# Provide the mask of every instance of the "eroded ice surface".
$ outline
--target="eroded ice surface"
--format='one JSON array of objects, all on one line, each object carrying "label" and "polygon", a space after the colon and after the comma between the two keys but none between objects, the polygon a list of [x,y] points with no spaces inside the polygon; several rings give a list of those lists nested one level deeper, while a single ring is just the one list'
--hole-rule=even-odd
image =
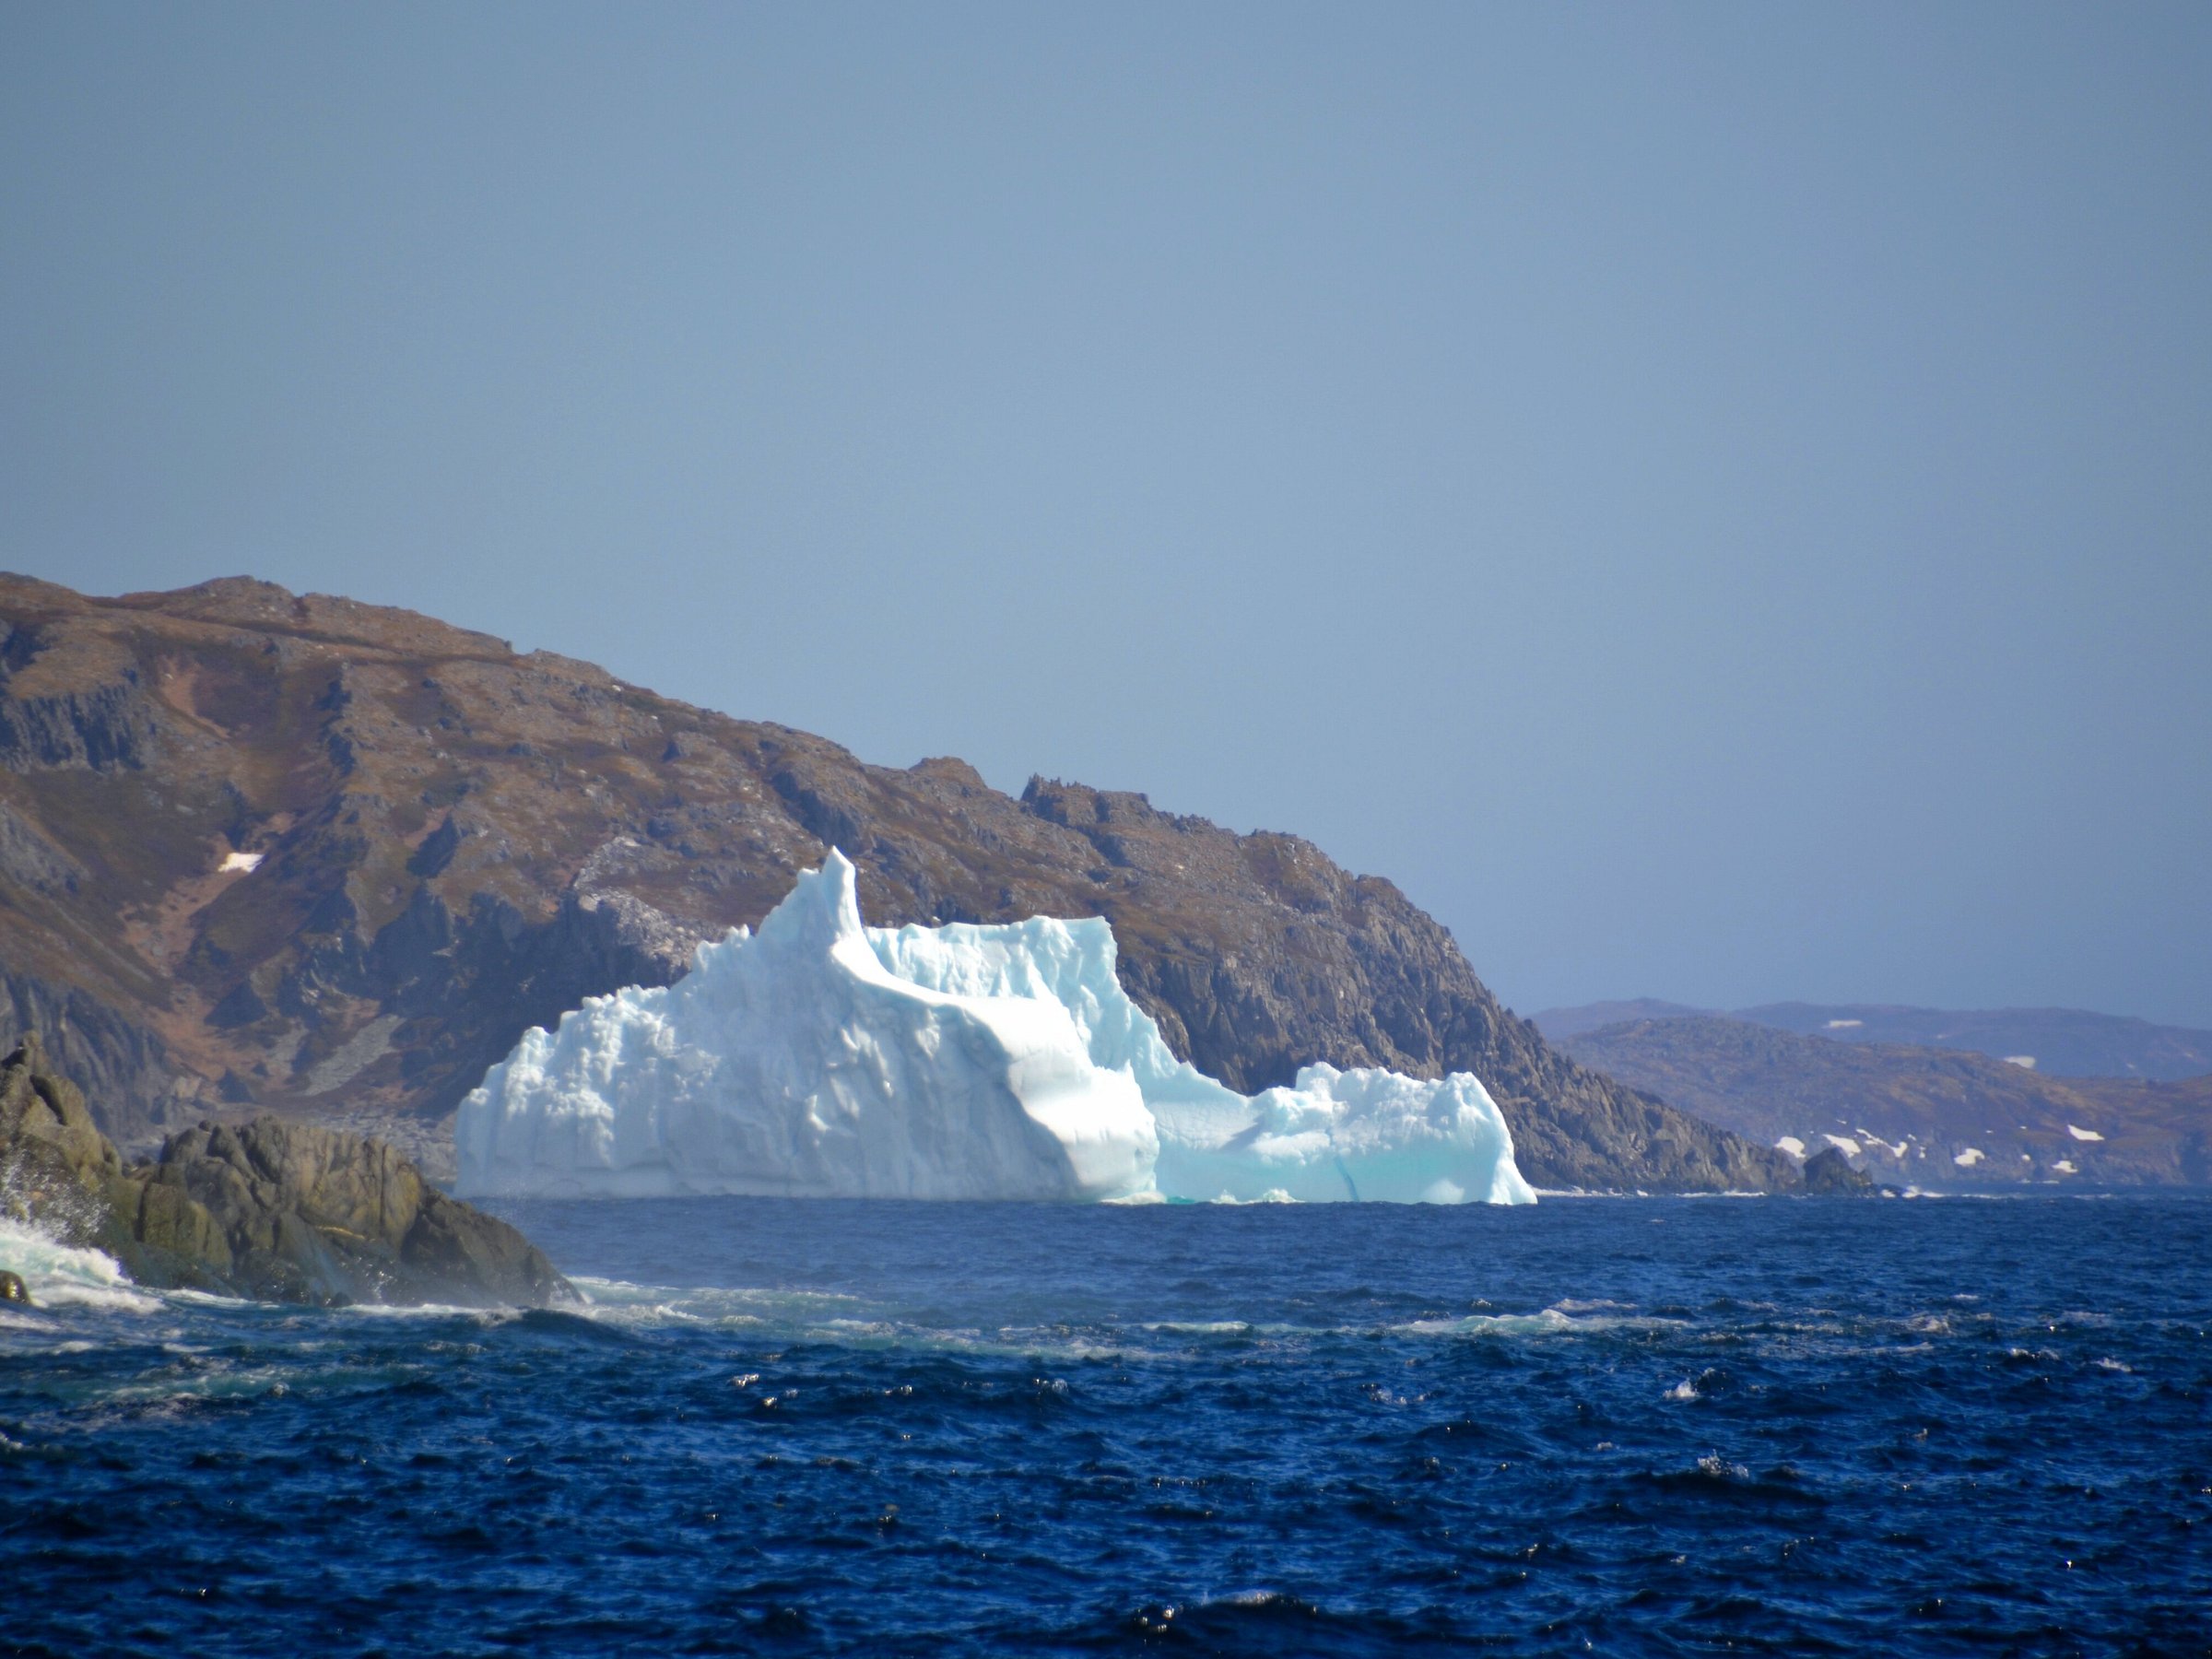
[{"label": "eroded ice surface", "polygon": [[742,929],[700,950],[691,972],[670,988],[629,988],[564,1016],[557,1032],[535,1028],[463,1104],[456,1122],[461,1192],[634,1195],[702,1192],[948,1198],[1193,1198],[1531,1202],[1503,1119],[1477,1079],[1464,1072],[1432,1082],[1382,1071],[1307,1066],[1293,1085],[1244,1097],[1177,1059],[1115,977],[1113,933],[1103,919],[869,930],[860,921],[853,866],[835,851],[749,935]]}]

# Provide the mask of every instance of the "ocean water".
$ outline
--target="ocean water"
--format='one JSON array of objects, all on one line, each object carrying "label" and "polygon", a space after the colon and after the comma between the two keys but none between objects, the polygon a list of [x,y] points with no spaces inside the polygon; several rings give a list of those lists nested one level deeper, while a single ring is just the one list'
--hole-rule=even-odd
[{"label": "ocean water", "polygon": [[2202,1653],[2212,1652],[2212,1204],[2186,1199],[1547,1201],[1534,1209],[1247,1206],[1071,1207],[685,1200],[508,1206],[594,1300],[579,1313],[288,1310],[131,1290],[96,1260],[0,1234],[0,1265],[28,1265],[45,1309],[0,1311],[0,1652],[18,1653]]}]

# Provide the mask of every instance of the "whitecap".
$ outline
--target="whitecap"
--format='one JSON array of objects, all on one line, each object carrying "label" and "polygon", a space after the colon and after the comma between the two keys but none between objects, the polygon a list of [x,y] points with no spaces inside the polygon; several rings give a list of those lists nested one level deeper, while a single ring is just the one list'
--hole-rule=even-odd
[{"label": "whitecap", "polygon": [[135,1312],[151,1312],[159,1309],[160,1300],[136,1288],[115,1259],[100,1251],[61,1243],[35,1227],[13,1220],[0,1220],[0,1268],[14,1272],[23,1279],[33,1306],[51,1307],[71,1305]]}]

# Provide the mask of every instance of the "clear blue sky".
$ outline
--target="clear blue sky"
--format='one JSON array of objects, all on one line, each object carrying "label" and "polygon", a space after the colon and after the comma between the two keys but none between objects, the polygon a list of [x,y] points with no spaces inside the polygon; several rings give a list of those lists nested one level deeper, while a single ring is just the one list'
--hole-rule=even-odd
[{"label": "clear blue sky", "polygon": [[1520,1009],[1608,995],[2077,1005],[2212,1026],[2212,6],[0,6],[0,564],[104,593],[241,573],[407,606],[582,657],[677,697],[823,732],[881,763],[957,752],[1013,790],[1033,771],[1148,791],[1161,806],[1308,835],[1349,865],[1391,876],[1453,928],[1480,972]]}]

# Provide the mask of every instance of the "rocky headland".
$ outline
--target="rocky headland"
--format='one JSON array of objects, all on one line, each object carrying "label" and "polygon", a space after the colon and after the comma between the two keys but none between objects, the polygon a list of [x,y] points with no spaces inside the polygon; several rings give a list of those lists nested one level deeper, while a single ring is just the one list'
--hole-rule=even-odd
[{"label": "rocky headland", "polygon": [[58,1065],[86,1083],[118,1143],[146,1149],[189,1124],[276,1118],[374,1134],[449,1179],[453,1108],[526,1029],[623,984],[669,982],[700,940],[760,919],[835,844],[856,862],[865,912],[880,924],[1104,915],[1114,924],[1123,982],[1180,1055],[1243,1093],[1288,1081],[1306,1062],[1480,1076],[1510,1123],[1521,1170],[1539,1187],[1662,1191],[1796,1188],[1792,1160],[1575,1062],[1489,994],[1450,934],[1384,878],[1349,874],[1295,835],[1232,832],[1129,794],[1038,778],[1008,796],[956,759],[880,768],[803,731],[712,713],[616,679],[599,668],[397,611],[231,578],[173,593],[93,598],[25,577],[0,578],[0,1018],[47,1032]]},{"label": "rocky headland", "polygon": [[441,1193],[388,1145],[325,1128],[266,1117],[237,1126],[201,1125],[169,1137],[156,1159],[130,1166],[100,1130],[75,1084],[51,1071],[37,1036],[28,1036],[0,1065],[0,1214],[38,1227],[61,1241],[104,1250],[144,1287],[193,1288],[257,1300],[326,1305],[363,1302],[544,1306],[578,1300],[544,1254],[512,1227]]}]

